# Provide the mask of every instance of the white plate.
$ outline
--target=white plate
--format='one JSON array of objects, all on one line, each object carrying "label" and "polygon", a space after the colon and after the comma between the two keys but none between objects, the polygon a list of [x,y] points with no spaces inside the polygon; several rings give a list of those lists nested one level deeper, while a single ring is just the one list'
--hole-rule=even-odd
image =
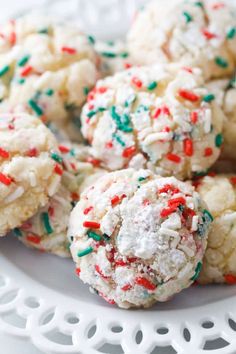
[{"label": "white plate", "polygon": [[[17,338],[31,340],[35,347],[45,353],[60,354],[80,353],[87,354],[99,353],[118,354],[170,354],[177,353],[191,354],[206,353],[210,348],[212,353],[229,354],[236,353],[236,287],[224,286],[210,286],[204,287],[194,286],[178,295],[170,302],[156,305],[152,309],[144,310],[122,310],[106,303],[98,297],[89,293],[87,286],[83,285],[74,274],[74,265],[71,260],[62,259],[27,249],[11,236],[0,240],[0,330]],[[106,38],[109,32],[109,39],[123,36],[132,17],[137,1],[141,4],[142,0],[69,0],[56,2],[51,0],[46,12],[56,13],[68,18],[75,18],[75,14],[79,14],[79,21],[85,29],[97,35],[101,38]],[[100,7],[99,16],[91,17],[91,5]],[[112,5],[120,10],[112,14],[105,10],[106,19],[101,18],[104,14],[104,7],[110,9]]]}]

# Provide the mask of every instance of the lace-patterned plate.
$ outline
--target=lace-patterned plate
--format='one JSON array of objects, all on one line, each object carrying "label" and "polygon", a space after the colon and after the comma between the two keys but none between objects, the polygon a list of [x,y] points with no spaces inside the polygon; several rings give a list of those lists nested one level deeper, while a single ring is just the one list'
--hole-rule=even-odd
[{"label": "lace-patterned plate", "polygon": [[[210,349],[213,354],[231,354],[236,353],[236,287],[224,286],[210,286],[204,287],[194,286],[178,295],[171,302],[159,304],[148,310],[122,310],[106,303],[95,295],[90,294],[86,286],[81,283],[74,273],[74,265],[72,261],[63,259],[33,251],[26,248],[12,237],[0,239],[0,330],[16,337],[28,339],[43,353],[58,354],[62,353],[67,354],[77,353],[90,354],[104,353],[113,354],[164,354],[183,353],[206,354]],[[52,14],[80,23],[83,29],[103,39],[115,39],[124,35],[134,14],[137,5],[140,5],[148,0],[78,0],[56,1],[50,0],[39,10]]]}]

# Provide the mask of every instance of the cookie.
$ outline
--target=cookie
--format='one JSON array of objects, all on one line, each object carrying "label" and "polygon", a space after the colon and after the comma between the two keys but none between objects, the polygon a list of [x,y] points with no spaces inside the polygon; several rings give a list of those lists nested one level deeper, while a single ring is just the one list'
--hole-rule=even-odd
[{"label": "cookie", "polygon": [[214,218],[208,237],[208,246],[204,257],[202,270],[197,281],[202,284],[215,283],[221,283],[236,284],[236,210],[236,176],[228,174],[230,175],[225,175],[207,176],[197,182],[197,190],[207,205],[208,209]]},{"label": "cookie", "polygon": [[235,67],[236,57],[236,18],[235,7],[231,6],[223,1],[218,3],[214,0],[209,0],[197,1],[193,0],[185,1],[172,1],[166,2],[160,1],[153,1],[138,13],[128,36],[128,49],[132,59],[136,64],[147,65],[159,62],[181,62],[182,65],[195,66],[200,67],[203,71],[206,79],[219,78],[225,77],[233,73]]},{"label": "cookie", "polygon": [[99,164],[91,157],[89,147],[75,144],[64,143],[59,145],[59,149],[62,155],[63,161],[64,172],[62,176],[62,182],[59,190],[54,196],[50,198],[46,206],[42,208],[31,218],[24,223],[21,227],[14,230],[16,236],[27,246],[40,250],[40,251],[55,254],[62,257],[70,257],[69,247],[69,243],[67,239],[67,233],[69,218],[71,212],[75,204],[79,199],[81,191],[100,175],[105,174],[105,171],[96,166]]},{"label": "cookie", "polygon": [[81,198],[73,210],[70,217],[68,235],[71,242],[71,251],[76,267],[76,272],[82,281],[88,284],[102,297],[110,303],[124,308],[135,307],[149,307],[157,301],[165,301],[183,289],[187,287],[198,277],[201,267],[201,260],[205,251],[208,228],[212,217],[202,204],[199,195],[194,190],[191,185],[180,181],[173,177],[165,178],[156,176],[150,170],[141,170],[127,169],[106,174],[81,194]]},{"label": "cookie", "polygon": [[28,15],[7,24],[2,27],[0,42],[0,112],[8,111],[17,112],[26,111],[38,117],[45,123],[53,122],[70,133],[73,139],[80,140],[79,129],[74,133],[76,125],[71,129],[70,125],[78,115],[89,91],[94,85],[98,75],[96,65],[97,57],[89,38],[82,33],[76,28],[64,23],[58,23],[47,17]]},{"label": "cookie", "polygon": [[220,108],[215,102],[215,96],[206,88],[200,70],[196,69],[167,64],[150,67],[135,67],[99,81],[88,96],[87,103],[84,107],[81,115],[82,127],[82,133],[92,146],[94,156],[99,159],[104,167],[110,170],[122,169],[128,166],[138,168],[147,167],[162,175],[174,175],[182,179],[192,176],[208,169],[218,159],[223,139],[222,134],[224,114]]},{"label": "cookie", "polygon": [[49,197],[52,197],[57,191],[63,170],[56,140],[47,127],[38,119],[32,116],[25,114],[12,115],[10,114],[1,114],[0,117],[0,236],[4,236],[9,231],[14,228],[19,226],[29,218],[48,202]]}]

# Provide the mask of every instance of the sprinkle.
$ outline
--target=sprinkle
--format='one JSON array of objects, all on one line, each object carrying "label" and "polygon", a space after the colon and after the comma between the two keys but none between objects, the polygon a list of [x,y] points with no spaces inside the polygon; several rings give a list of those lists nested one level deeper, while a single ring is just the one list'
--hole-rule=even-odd
[{"label": "sprinkle", "polygon": [[95,267],[96,272],[103,278],[106,279],[110,278],[109,277],[104,275],[102,271],[99,266],[99,265],[96,264]]},{"label": "sprinkle", "polygon": [[41,239],[40,236],[34,235],[28,235],[26,238],[26,240],[32,243],[36,244],[40,244]]},{"label": "sprinkle", "polygon": [[141,182],[147,179],[146,178],[146,177],[140,177],[139,176],[138,181]]},{"label": "sprinkle", "polygon": [[227,68],[229,65],[227,60],[222,57],[217,56],[215,59],[215,63],[219,66],[223,68]]},{"label": "sprinkle", "polygon": [[192,111],[194,112],[191,112],[190,118],[192,123],[195,124],[197,123],[198,119],[198,113],[196,111]]},{"label": "sprinkle", "polygon": [[209,40],[210,40],[217,37],[216,34],[210,32],[206,29],[202,29],[202,32],[205,37]]},{"label": "sprinkle", "polygon": [[22,67],[23,66],[27,63],[30,58],[30,55],[27,55],[23,57],[18,61],[17,65],[18,63],[18,66]]},{"label": "sprinkle", "polygon": [[100,55],[107,58],[115,58],[117,55],[116,54],[112,52],[104,51],[105,52],[101,52]]},{"label": "sprinkle", "polygon": [[83,223],[83,227],[87,228],[98,229],[100,228],[100,223],[99,223],[92,221],[84,221]]},{"label": "sprinkle", "polygon": [[57,154],[58,153],[52,152],[51,154],[51,158],[55,161],[61,164],[63,161],[62,157]]},{"label": "sprinkle", "polygon": [[179,189],[173,185],[167,184],[165,185],[160,189],[159,190],[158,192],[161,194],[161,193],[165,193],[172,192],[171,194],[174,194],[179,193]]},{"label": "sprinkle", "polygon": [[42,116],[43,114],[43,110],[38,105],[33,99],[30,99],[28,102],[28,104],[31,108],[38,116]]},{"label": "sprinkle", "polygon": [[47,234],[49,234],[53,233],[53,228],[51,227],[48,213],[44,212],[46,213],[42,213],[42,218],[45,230],[46,230]]},{"label": "sprinkle", "polygon": [[117,195],[112,198],[111,201],[111,205],[114,206],[119,203],[125,198],[126,198],[126,195],[124,194],[120,196],[117,196]]},{"label": "sprinkle", "polygon": [[52,96],[54,94],[54,90],[49,88],[49,89],[45,91],[45,94],[48,96]]},{"label": "sprinkle", "polygon": [[87,96],[89,92],[89,88],[88,87],[84,87],[83,90],[84,95]]},{"label": "sprinkle", "polygon": [[11,66],[7,65],[5,66],[1,69],[0,70],[0,77],[4,76],[10,69],[10,67]]},{"label": "sprinkle", "polygon": [[77,267],[75,270],[76,275],[80,276],[81,270],[81,269]]},{"label": "sprinkle", "polygon": [[198,277],[202,268],[202,263],[200,262],[199,261],[195,269],[195,273],[191,279],[191,280],[195,281]]},{"label": "sprinkle", "polygon": [[232,285],[236,284],[236,276],[235,276],[231,274],[227,274],[225,275],[224,276],[225,282],[230,285]]},{"label": "sprinkle", "polygon": [[54,172],[59,175],[61,176],[63,174],[63,170],[59,164],[56,164],[54,168]]},{"label": "sprinkle", "polygon": [[0,148],[0,157],[6,159],[8,159],[10,155],[9,152],[2,148]]},{"label": "sprinkle", "polygon": [[236,27],[232,27],[227,33],[227,39],[233,39],[235,37],[236,33]]},{"label": "sprinkle", "polygon": [[199,1],[197,1],[196,3],[195,1],[195,6],[197,6],[203,8],[204,7],[203,2]]},{"label": "sprinkle", "polygon": [[156,289],[156,285],[151,282],[147,279],[143,277],[137,277],[135,280],[135,284],[142,286],[147,289],[153,291]]},{"label": "sprinkle", "polygon": [[161,213],[160,214],[161,218],[165,218],[172,214],[172,213],[176,211],[177,207],[175,205],[169,208],[166,208],[162,209]]},{"label": "sprinkle", "polygon": [[191,139],[185,139],[183,143],[184,145],[184,152],[186,156],[192,156],[193,154],[193,143]]},{"label": "sprinkle", "polygon": [[59,148],[60,152],[64,154],[65,153],[71,152],[69,151],[71,150],[67,147],[63,145],[59,145]]},{"label": "sprinkle", "polygon": [[230,182],[234,185],[236,185],[236,177],[231,177],[230,180]]},{"label": "sprinkle", "polygon": [[101,163],[101,160],[93,158],[94,157],[88,157],[87,160],[88,163],[90,163],[95,167],[99,167]]},{"label": "sprinkle", "polygon": [[22,237],[22,233],[20,229],[19,228],[15,228],[14,227],[13,232],[17,237]]},{"label": "sprinkle", "polygon": [[78,257],[82,257],[87,255],[92,252],[93,252],[93,248],[91,246],[83,250],[78,252],[77,255]]},{"label": "sprinkle", "polygon": [[210,212],[206,209],[203,210],[204,217],[208,220],[210,220],[210,222],[213,222],[214,219]]},{"label": "sprinkle", "polygon": [[21,76],[24,77],[25,77],[30,74],[33,69],[33,67],[29,65],[27,66],[25,66],[20,73]]},{"label": "sprinkle", "polygon": [[183,16],[185,17],[186,21],[186,23],[188,23],[192,21],[193,19],[191,15],[187,12],[183,12]]},{"label": "sprinkle", "polygon": [[159,108],[158,107],[154,113],[153,118],[155,119],[159,117],[160,115],[161,114],[166,115],[170,115],[170,111],[168,107],[166,106],[162,106],[164,107]]},{"label": "sprinkle", "polygon": [[133,156],[136,151],[136,147],[135,146],[131,146],[126,148],[123,150],[122,156],[125,158],[129,158]]},{"label": "sprinkle", "polygon": [[84,210],[83,212],[85,216],[86,215],[93,209],[93,206],[91,206],[89,207],[85,209]]},{"label": "sprinkle", "polygon": [[131,81],[137,88],[141,88],[143,84],[141,80],[140,81],[137,77],[133,77]]},{"label": "sprinkle", "polygon": [[113,142],[112,141],[107,141],[109,142],[106,142],[105,146],[108,150],[109,149],[113,147]]},{"label": "sprinkle", "polygon": [[100,241],[102,238],[100,235],[92,231],[88,231],[87,234],[88,237],[93,239],[97,241]]},{"label": "sprinkle", "polygon": [[19,80],[18,78],[18,83],[20,84],[24,84],[25,83],[25,79],[24,78],[20,78]]},{"label": "sprinkle", "polygon": [[116,304],[117,303],[113,300],[115,299],[110,299],[105,296],[102,292],[99,292],[99,295],[107,302],[112,305]]},{"label": "sprinkle", "polygon": [[179,92],[179,96],[189,101],[193,102],[197,102],[199,100],[199,96],[192,92],[185,89],[180,89]]},{"label": "sprinkle", "polygon": [[48,28],[44,28],[40,30],[37,32],[40,34],[48,34],[49,33],[49,29]]},{"label": "sprinkle", "polygon": [[221,9],[225,7],[225,4],[223,3],[217,3],[212,5],[212,9],[216,10]]},{"label": "sprinkle", "polygon": [[132,287],[132,285],[131,284],[127,284],[125,285],[120,289],[123,291],[127,291],[131,289]]},{"label": "sprinkle", "polygon": [[215,95],[213,94],[207,94],[209,95],[205,95],[202,99],[203,101],[209,103],[207,102],[211,102],[215,99]]},{"label": "sprinkle", "polygon": [[177,197],[179,198],[174,198],[169,200],[168,202],[168,206],[171,207],[176,207],[176,210],[179,205],[184,205],[186,204],[186,200],[182,197]]},{"label": "sprinkle", "polygon": [[112,135],[115,140],[122,146],[124,147],[125,145],[124,141],[121,139],[121,137],[116,134],[114,134]]},{"label": "sprinkle", "polygon": [[91,111],[87,114],[88,119],[89,118],[92,118],[95,114],[96,116],[97,111],[93,110]]},{"label": "sprinkle", "polygon": [[154,81],[150,83],[147,87],[148,90],[153,90],[157,87],[157,83],[158,82]]},{"label": "sprinkle", "polygon": [[212,156],[213,152],[212,148],[208,147],[206,149],[205,147],[204,153],[204,157],[207,157]]},{"label": "sprinkle", "polygon": [[11,45],[14,45],[16,42],[16,34],[14,31],[10,33],[9,37],[9,41]]},{"label": "sprinkle", "polygon": [[88,35],[87,37],[90,43],[91,44],[95,44],[95,42],[96,42],[94,37],[92,35]]},{"label": "sprinkle", "polygon": [[72,55],[77,53],[76,49],[69,47],[63,47],[61,48],[62,52]]},{"label": "sprinkle", "polygon": [[218,134],[217,136],[216,134],[215,143],[216,147],[220,147],[222,145],[223,141],[223,135],[222,134]]},{"label": "sprinkle", "polygon": [[5,185],[9,186],[12,182],[12,179],[9,177],[0,172],[0,182]]},{"label": "sprinkle", "polygon": [[172,153],[168,153],[166,156],[167,159],[175,163],[180,163],[181,161],[181,157],[180,157],[177,155]]}]

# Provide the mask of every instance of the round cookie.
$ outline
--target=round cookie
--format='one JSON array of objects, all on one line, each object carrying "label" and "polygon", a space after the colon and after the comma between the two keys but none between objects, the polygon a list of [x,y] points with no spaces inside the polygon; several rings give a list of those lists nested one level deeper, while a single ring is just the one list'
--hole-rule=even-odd
[{"label": "round cookie", "polygon": [[72,243],[71,248],[72,255],[76,265],[76,271],[82,281],[89,284],[97,293],[110,303],[124,308],[135,307],[148,307],[157,301],[165,301],[183,289],[189,286],[198,276],[201,268],[201,260],[205,251],[207,234],[211,216],[202,204],[199,196],[190,185],[179,181],[173,177],[165,178],[156,176],[150,170],[141,170],[127,169],[110,173],[102,177],[92,186],[83,192],[80,200],[72,211],[69,224],[68,236]]},{"label": "round cookie", "polygon": [[102,80],[98,81],[94,89],[89,94],[81,115],[82,127],[82,133],[92,146],[94,156],[101,160],[103,166],[111,170],[121,169],[128,166],[136,168],[147,167],[162,175],[174,175],[182,179],[192,176],[208,169],[219,157],[221,144],[223,140],[221,135],[224,116],[223,112],[214,101],[215,96],[204,87],[204,82],[199,69],[182,68],[175,65],[168,64],[149,67],[134,67]]},{"label": "round cookie", "polygon": [[0,236],[4,236],[9,231],[14,228],[19,226],[36,212],[39,208],[43,206],[48,202],[48,198],[53,196],[58,189],[63,169],[60,163],[61,159],[58,153],[58,147],[55,138],[45,125],[38,119],[32,116],[25,114],[12,115],[10,114],[1,114],[0,117]]},{"label": "round cookie", "polygon": [[97,67],[97,56],[90,41],[90,37],[87,37],[76,28],[64,23],[58,23],[47,17],[26,15],[2,27],[0,42],[0,112],[8,111],[17,112],[26,111],[40,118],[46,123],[54,122],[61,128],[66,129],[73,139],[80,140],[79,129],[75,132],[76,125],[71,126],[72,122],[77,122],[77,117],[89,91],[93,86],[98,76]]},{"label": "round cookie", "polygon": [[202,68],[206,79],[225,77],[233,73],[236,60],[236,15],[235,8],[232,4],[222,1],[218,3],[214,0],[209,0],[197,1],[193,0],[185,1],[170,1],[154,0],[138,13],[128,36],[128,49],[132,59],[136,64],[147,65],[159,62],[181,62],[182,65],[187,65],[196,66]]},{"label": "round cookie", "polygon": [[223,283],[236,284],[236,211],[236,177],[232,175],[217,175],[212,177],[208,176],[198,181],[197,186],[197,190],[207,205],[208,208],[214,218],[208,237],[208,246],[204,257],[202,270],[197,281],[202,284],[215,283]]},{"label": "round cookie", "polygon": [[65,143],[59,145],[59,149],[62,155],[64,171],[62,177],[62,182],[59,190],[54,196],[50,198],[46,206],[42,208],[30,219],[25,222],[21,227],[14,230],[17,237],[27,246],[38,249],[41,251],[55,254],[59,256],[66,257],[70,257],[69,244],[67,237],[67,232],[69,217],[74,205],[79,199],[80,194],[83,189],[93,181],[93,179],[105,173],[105,171],[97,167],[97,163],[90,155],[90,150],[87,146]]}]

